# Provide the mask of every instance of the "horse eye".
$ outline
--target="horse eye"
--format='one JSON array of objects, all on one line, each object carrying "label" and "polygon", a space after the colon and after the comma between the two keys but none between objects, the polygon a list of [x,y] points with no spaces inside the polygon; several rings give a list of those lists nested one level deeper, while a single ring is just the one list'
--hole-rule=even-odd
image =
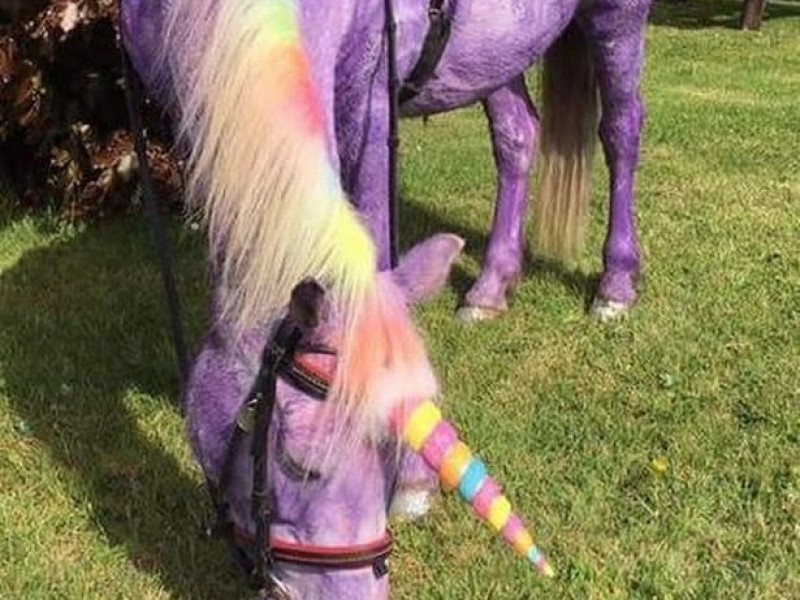
[{"label": "horse eye", "polygon": [[309,469],[301,465],[286,452],[282,451],[278,453],[278,461],[283,472],[289,477],[294,480],[306,480],[315,481],[321,479],[321,474],[317,471],[313,469]]}]

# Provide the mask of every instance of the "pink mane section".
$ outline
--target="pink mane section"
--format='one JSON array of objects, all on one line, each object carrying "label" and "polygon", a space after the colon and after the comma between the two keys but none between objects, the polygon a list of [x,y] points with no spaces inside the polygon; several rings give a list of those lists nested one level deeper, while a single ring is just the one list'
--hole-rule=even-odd
[{"label": "pink mane section", "polygon": [[402,291],[388,278],[381,278],[361,307],[351,329],[344,334],[338,388],[342,390],[346,405],[361,421],[355,426],[371,437],[379,436],[387,430],[390,412],[399,403],[431,398],[438,394],[438,385],[426,353],[424,343],[414,327]]}]

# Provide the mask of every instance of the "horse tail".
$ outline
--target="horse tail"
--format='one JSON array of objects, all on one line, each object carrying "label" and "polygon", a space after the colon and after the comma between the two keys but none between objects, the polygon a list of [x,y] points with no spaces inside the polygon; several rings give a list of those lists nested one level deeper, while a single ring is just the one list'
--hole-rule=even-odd
[{"label": "horse tail", "polygon": [[294,0],[174,0],[167,4],[163,81],[168,80],[180,114],[178,132],[187,150],[187,202],[189,210],[197,212],[208,230],[218,303],[224,320],[240,333],[279,317],[289,302],[291,290],[303,279],[312,277],[325,287],[343,323],[335,389],[348,409],[357,409],[378,386],[378,374],[388,368],[405,372],[407,382],[419,382],[430,369],[421,339],[416,334],[402,300],[389,297],[377,277],[377,253],[372,238],[347,199],[326,142],[326,115],[301,33],[298,8]]},{"label": "horse tail", "polygon": [[539,251],[562,260],[574,260],[582,251],[585,234],[591,183],[592,163],[598,115],[598,98],[597,85],[588,42],[580,27],[573,20],[546,54],[541,75],[542,103],[538,197],[535,203],[536,244]]}]

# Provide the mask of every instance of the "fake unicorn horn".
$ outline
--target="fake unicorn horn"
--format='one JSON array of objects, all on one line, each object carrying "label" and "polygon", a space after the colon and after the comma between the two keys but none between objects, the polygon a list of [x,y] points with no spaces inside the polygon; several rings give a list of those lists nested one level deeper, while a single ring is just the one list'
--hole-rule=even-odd
[{"label": "fake unicorn horn", "polygon": [[438,407],[430,399],[415,405],[409,412],[401,408],[394,412],[392,422],[394,430],[412,450],[420,454],[429,466],[438,473],[445,489],[457,489],[464,501],[470,504],[475,514],[484,521],[490,524],[517,553],[532,563],[539,573],[548,577],[554,577],[554,571],[544,554],[538,549],[522,520],[512,509],[510,502],[502,493],[501,488],[488,474],[485,464],[459,439],[457,431],[442,416]]}]

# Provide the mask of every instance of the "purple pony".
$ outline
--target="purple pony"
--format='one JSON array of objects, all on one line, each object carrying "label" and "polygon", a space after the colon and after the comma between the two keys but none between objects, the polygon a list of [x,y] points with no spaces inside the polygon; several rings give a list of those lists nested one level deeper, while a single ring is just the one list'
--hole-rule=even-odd
[{"label": "purple pony", "polygon": [[[489,123],[498,176],[497,203],[487,251],[479,277],[465,297],[459,316],[466,320],[489,318],[507,310],[507,297],[523,269],[524,223],[529,194],[529,183],[538,142],[540,183],[534,223],[537,249],[561,259],[572,259],[580,252],[587,215],[592,153],[597,127],[598,93],[602,108],[599,132],[610,176],[610,211],[603,253],[604,267],[592,310],[605,319],[621,315],[635,303],[640,260],[635,224],[634,189],[644,111],[639,87],[644,59],[644,29],[652,0],[500,0],[489,2],[450,0],[442,7],[451,22],[450,36],[434,75],[414,97],[400,106],[401,115],[411,117],[449,111],[481,100]],[[384,17],[382,1],[325,7],[296,0],[303,9],[302,28],[326,108],[328,148],[345,192],[362,214],[378,248],[380,269],[389,265],[389,212],[386,189],[388,161],[388,111],[386,54],[382,34]],[[126,0],[132,48],[145,76],[155,77],[152,54],[160,47],[161,14],[168,1],[144,3]],[[398,23],[398,72],[401,79],[407,77],[417,62],[429,24],[427,0],[395,0]],[[543,102],[541,120],[524,84],[523,72],[543,58]]]},{"label": "purple pony", "polygon": [[[261,595],[266,598],[388,598],[388,582],[380,562],[388,547],[387,520],[392,511],[415,518],[426,511],[439,478],[446,488],[453,489],[520,554],[546,575],[553,571],[499,487],[439,413],[437,381],[410,315],[410,306],[439,292],[464,241],[443,233],[414,246],[393,270],[389,266],[389,210],[386,187],[388,111],[384,1],[230,0],[123,0],[122,27],[125,43],[145,84],[175,116],[179,145],[186,152],[188,205],[206,224],[213,284],[212,324],[186,383],[187,428],[194,453],[220,496],[237,543],[258,560],[265,550],[253,544],[260,528],[251,506],[252,489],[265,482],[270,510],[267,543],[270,570]],[[434,74],[401,108],[403,116],[431,114],[482,100],[489,118],[499,176],[497,209],[482,273],[466,298],[465,319],[485,318],[505,309],[508,290],[520,273],[529,175],[541,126],[523,82],[523,71],[544,56],[544,113],[541,129],[543,188],[536,240],[541,248],[566,256],[580,249],[599,88],[602,111],[599,128],[611,175],[611,216],[595,310],[606,317],[618,314],[634,303],[639,257],[633,218],[633,185],[644,109],[638,92],[643,56],[643,37],[650,0],[453,0],[442,4],[450,24],[449,40]],[[299,347],[278,374],[266,448],[266,481],[254,480],[248,443],[229,451],[238,433],[248,437],[247,400],[265,357],[298,314]],[[416,63],[429,21],[427,0],[396,0],[399,76],[407,77]],[[309,301],[308,286],[325,292]]]}]

